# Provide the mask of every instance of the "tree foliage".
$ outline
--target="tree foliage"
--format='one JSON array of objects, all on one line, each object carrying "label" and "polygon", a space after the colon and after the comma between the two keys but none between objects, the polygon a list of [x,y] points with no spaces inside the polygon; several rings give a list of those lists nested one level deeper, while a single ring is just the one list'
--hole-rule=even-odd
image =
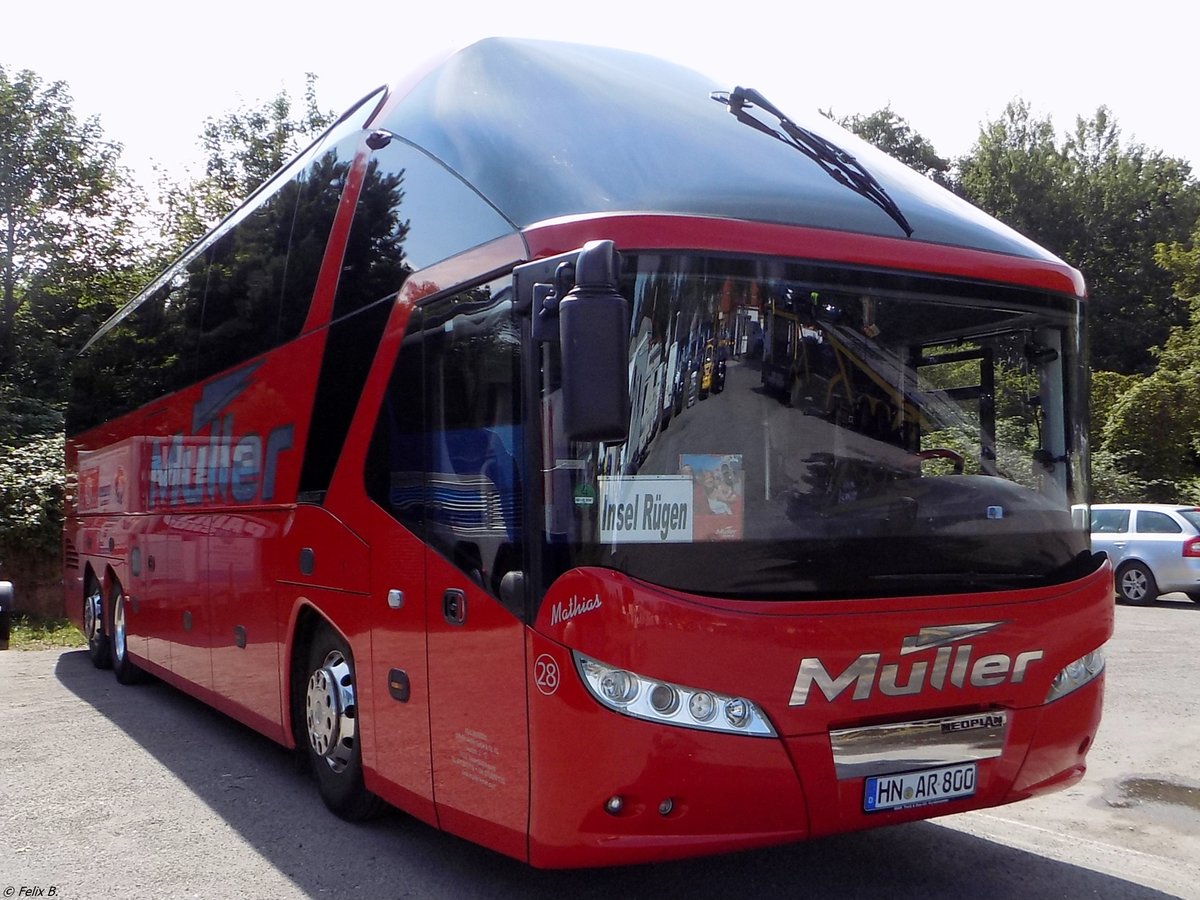
[{"label": "tree foliage", "polygon": [[889,106],[866,115],[858,114],[837,118],[830,113],[825,113],[845,128],[922,174],[945,186],[950,186],[951,162],[937,154],[932,143],[917,131],[903,118],[893,111]]},{"label": "tree foliage", "polygon": [[7,556],[10,550],[20,547],[27,551],[54,552],[58,546],[62,527],[63,455],[63,439],[61,433],[48,433],[16,446],[0,446],[0,554]]},{"label": "tree foliage", "polygon": [[30,70],[11,73],[0,67],[0,554],[8,559],[52,552],[59,542],[63,472],[62,411],[70,359],[96,323],[109,315],[145,272],[137,246],[137,219],[143,199],[119,163],[120,147],[106,141],[97,119],[78,120],[64,82],[45,83]]},{"label": "tree foliage", "polygon": [[1058,144],[1050,120],[1034,118],[1027,103],[1015,100],[998,120],[985,125],[972,152],[958,163],[958,188],[969,200],[1078,267],[1088,281],[1090,301],[1089,334],[1093,364],[1100,369],[1129,373],[1147,373],[1155,366],[1151,349],[1161,345],[1172,327],[1186,320],[1186,305],[1175,290],[1172,275],[1155,260],[1156,244],[1185,240],[1200,215],[1200,188],[1191,176],[1189,164],[1138,144],[1124,146],[1117,121],[1104,106],[1089,119],[1078,118],[1074,132]]},{"label": "tree foliage", "polygon": [[1015,101],[1008,105],[1000,118],[984,125],[972,152],[958,161],[956,184],[960,192],[973,203],[1031,239],[1061,253],[1070,233],[1067,161],[1055,142],[1055,132],[1049,119],[1035,119],[1027,102]]},{"label": "tree foliage", "polygon": [[61,403],[63,360],[78,347],[87,329],[80,317],[103,318],[114,309],[113,295],[124,291],[139,269],[136,219],[142,208],[140,194],[118,162],[120,147],[105,141],[97,119],[77,120],[65,83],[45,84],[30,70],[10,74],[0,66],[0,374],[10,386],[19,385],[21,394]]},{"label": "tree foliage", "polygon": [[163,236],[162,251],[164,258],[171,258],[201,237],[210,227],[230,212],[335,120],[336,113],[319,108],[316,96],[316,76],[309,72],[301,110],[295,112],[296,103],[286,89],[259,105],[246,105],[220,116],[205,121],[199,140],[205,155],[205,175],[177,182],[160,172],[158,187],[161,207],[160,226]]},{"label": "tree foliage", "polygon": [[1171,328],[1165,343],[1154,351],[1157,366],[1148,377],[1131,379],[1115,399],[1102,426],[1102,451],[1111,454],[1120,472],[1134,474],[1142,481],[1139,498],[1167,502],[1200,502],[1200,322],[1200,222],[1189,241],[1158,245],[1155,260],[1174,280],[1176,292],[1189,305],[1189,323]]}]

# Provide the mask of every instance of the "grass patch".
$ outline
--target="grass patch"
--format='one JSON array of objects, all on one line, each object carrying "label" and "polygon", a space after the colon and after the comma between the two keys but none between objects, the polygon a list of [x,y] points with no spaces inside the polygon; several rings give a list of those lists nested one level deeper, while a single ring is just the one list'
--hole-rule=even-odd
[{"label": "grass patch", "polygon": [[68,619],[45,618],[39,616],[22,614],[14,616],[12,621],[9,648],[13,650],[32,650],[86,647],[86,641],[77,627]]}]

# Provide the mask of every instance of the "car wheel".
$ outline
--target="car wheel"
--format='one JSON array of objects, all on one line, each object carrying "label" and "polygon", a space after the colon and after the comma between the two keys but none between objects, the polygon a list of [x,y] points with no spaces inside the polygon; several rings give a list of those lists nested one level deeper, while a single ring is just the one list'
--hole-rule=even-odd
[{"label": "car wheel", "polygon": [[306,682],[300,686],[301,717],[307,734],[297,736],[303,744],[318,783],[319,792],[327,807],[341,818],[352,820],[367,819],[383,808],[383,802],[365,789],[363,779],[354,665],[349,646],[330,626],[321,623],[313,637],[305,670]]},{"label": "car wheel", "polygon": [[108,634],[105,629],[103,594],[99,582],[93,574],[89,574],[86,583],[83,602],[83,615],[84,635],[87,641],[89,655],[95,668],[105,669],[111,667],[111,646]]},{"label": "car wheel", "polygon": [[1154,577],[1150,570],[1143,564],[1134,562],[1122,566],[1118,571],[1116,577],[1116,588],[1118,597],[1128,603],[1138,605],[1147,605],[1153,603],[1157,599],[1158,591]]}]

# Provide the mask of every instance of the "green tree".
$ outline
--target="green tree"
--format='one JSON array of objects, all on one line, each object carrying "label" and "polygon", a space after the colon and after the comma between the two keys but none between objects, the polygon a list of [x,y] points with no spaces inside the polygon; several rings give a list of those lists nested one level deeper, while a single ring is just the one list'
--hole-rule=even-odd
[{"label": "green tree", "polygon": [[1000,118],[985,124],[971,152],[957,163],[957,185],[960,192],[974,204],[1033,240],[1059,253],[1067,243],[1071,227],[1067,187],[1069,180],[1068,162],[1056,143],[1051,120],[1035,118],[1028,104],[1020,100],[1009,103]]},{"label": "green tree", "polygon": [[899,160],[918,172],[945,186],[950,186],[951,162],[937,154],[932,143],[918,132],[903,118],[893,111],[890,105],[867,115],[857,115],[835,118],[830,112],[826,115],[881,150]]},{"label": "green tree", "polygon": [[[1183,370],[1159,369],[1152,375],[1135,383],[1115,404],[1104,432],[1104,449],[1115,454],[1121,469],[1134,471],[1145,483],[1144,499],[1153,502],[1195,502],[1200,499],[1194,495],[1200,470],[1200,448],[1196,439],[1200,432],[1200,396],[1195,388],[1200,381],[1200,365],[1194,364]],[[1193,496],[1182,496],[1185,491]]]},{"label": "green tree", "polygon": [[1119,460],[1116,454],[1104,449],[1098,449],[1091,455],[1091,503],[1125,503],[1143,501],[1147,494],[1147,485],[1136,473],[1140,460],[1140,453],[1124,454]]},{"label": "green tree", "polygon": [[1147,372],[1155,365],[1151,349],[1162,345],[1171,329],[1187,320],[1187,303],[1175,288],[1175,279],[1155,255],[1158,243],[1185,241],[1200,217],[1200,186],[1192,179],[1189,164],[1138,144],[1123,147],[1117,122],[1103,106],[1091,120],[1078,119],[1075,132],[1065,143],[1065,152],[1072,168],[1071,199],[1079,228],[1071,246],[1062,250],[1084,273],[1089,285],[1091,354],[1096,365],[1124,372]]},{"label": "green tree", "polygon": [[62,400],[62,369],[65,356],[78,347],[87,329],[77,321],[83,313],[95,318],[107,316],[115,306],[114,295],[123,292],[141,262],[134,248],[142,197],[118,162],[120,146],[106,142],[97,119],[77,120],[65,83],[44,84],[35,73],[25,70],[11,75],[0,66],[0,376],[20,394],[58,403]]},{"label": "green tree", "polygon": [[1139,376],[1123,374],[1104,370],[1092,370],[1091,378],[1089,405],[1090,417],[1089,440],[1092,447],[1098,449],[1102,446],[1103,434],[1113,407],[1120,397],[1139,380]]},{"label": "green tree", "polygon": [[1155,257],[1160,267],[1174,279],[1174,288],[1189,306],[1189,323],[1171,328],[1163,347],[1155,349],[1156,369],[1147,377],[1133,380],[1114,402],[1103,430],[1103,448],[1115,455],[1122,470],[1136,472],[1146,483],[1143,497],[1164,502],[1200,502],[1200,370],[1200,223],[1187,241],[1158,245]]},{"label": "green tree", "polygon": [[63,82],[45,83],[32,71],[11,72],[0,66],[0,560],[6,567],[3,575],[17,584],[17,601],[30,610],[49,603],[45,611],[54,611],[61,571],[56,551],[60,543],[63,478],[62,411],[70,359],[96,324],[108,316],[144,276],[143,259],[136,248],[143,198],[119,163],[120,146],[106,142],[97,119],[77,119],[67,87]]},{"label": "green tree", "polygon": [[986,125],[971,153],[958,162],[958,188],[969,200],[1084,271],[1091,299],[1089,333],[1093,364],[1098,368],[1123,373],[1147,373],[1155,367],[1151,349],[1164,343],[1171,328],[1186,321],[1186,305],[1174,289],[1172,276],[1155,260],[1156,243],[1185,240],[1200,215],[1200,190],[1187,164],[1137,144],[1124,146],[1116,119],[1102,106],[1091,119],[1077,118],[1075,131],[1058,144],[1050,120],[1034,118],[1027,103],[1015,100],[999,119]]},{"label": "green tree", "polygon": [[335,112],[319,108],[316,96],[316,76],[309,72],[301,108],[296,112],[296,102],[285,89],[266,102],[241,108],[205,121],[199,140],[205,155],[205,174],[179,183],[160,173],[158,187],[162,211],[159,222],[163,237],[161,250],[165,262],[202,237],[207,230],[236,207],[301,149],[313,140],[337,118]]}]

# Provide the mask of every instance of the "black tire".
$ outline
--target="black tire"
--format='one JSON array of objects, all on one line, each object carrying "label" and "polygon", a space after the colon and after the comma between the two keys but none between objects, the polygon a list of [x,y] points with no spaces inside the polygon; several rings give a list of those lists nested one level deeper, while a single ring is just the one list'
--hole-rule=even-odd
[{"label": "black tire", "polygon": [[1132,562],[1122,565],[1117,571],[1115,581],[1117,595],[1119,599],[1132,605],[1152,605],[1158,598],[1158,589],[1154,576],[1147,566],[1138,562]]},{"label": "black tire", "polygon": [[94,574],[89,573],[86,580],[83,602],[83,613],[84,635],[88,643],[88,652],[94,666],[99,669],[108,669],[112,666],[110,638],[106,628],[106,612],[102,589]]},{"label": "black tire", "polygon": [[350,649],[345,640],[326,624],[320,623],[313,636],[300,682],[295,693],[299,706],[297,720],[303,729],[297,738],[316,778],[320,795],[328,808],[342,819],[360,821],[378,814],[384,806],[383,801],[366,790],[363,782],[361,749],[357,727],[358,713],[355,691],[355,670]]},{"label": "black tire", "polygon": [[144,672],[128,658],[127,649],[126,612],[126,599],[119,583],[114,582],[109,601],[110,619],[109,635],[111,651],[111,665],[117,681],[124,685],[132,685],[144,680]]}]

